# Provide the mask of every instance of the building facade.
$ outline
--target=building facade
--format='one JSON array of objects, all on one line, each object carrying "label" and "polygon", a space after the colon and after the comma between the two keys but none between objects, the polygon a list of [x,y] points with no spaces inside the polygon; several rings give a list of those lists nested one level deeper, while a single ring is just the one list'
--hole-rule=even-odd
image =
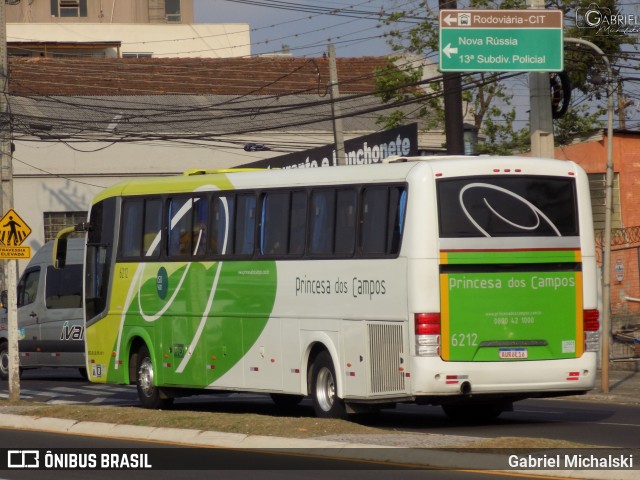
[{"label": "building facade", "polygon": [[82,56],[104,58],[138,58],[157,57],[191,58],[195,57],[216,58],[247,56],[251,54],[250,27],[247,23],[219,24],[194,23],[193,0],[25,0],[15,5],[6,5],[8,56],[59,58],[74,56]]},{"label": "building facade", "polygon": [[[33,230],[25,244],[37,250],[61,228],[84,220],[92,198],[104,188],[123,180],[138,176],[180,174],[187,170],[228,168],[333,143],[331,100],[328,93],[329,67],[327,59],[287,58],[270,58],[185,59],[11,58],[9,62],[9,102],[12,126],[15,209]],[[393,105],[385,106],[375,94],[374,72],[388,61],[385,57],[338,58],[344,133],[346,140],[380,131],[377,119],[383,112],[397,110]],[[443,137],[433,133],[419,136],[419,146],[412,145],[412,151],[442,151]],[[417,121],[415,105],[404,107],[409,122]]]},{"label": "building facade", "polygon": [[24,0],[17,4],[6,4],[6,22],[11,23],[118,23],[143,24],[145,23],[154,24],[170,23],[177,24],[189,24],[194,23],[194,13],[193,0],[98,0]]},{"label": "building facade", "polygon": [[[614,169],[611,256],[611,305],[613,342],[611,352],[612,358],[631,369],[637,368],[637,364],[629,361],[640,357],[640,343],[629,340],[635,335],[640,336],[640,197],[637,193],[640,189],[640,132],[624,130],[614,131],[613,142],[613,159]],[[590,178],[594,213],[594,223],[599,256],[602,257],[605,205],[604,201],[607,146],[608,139],[604,133],[600,132],[591,138],[573,145],[556,148],[555,153],[556,158],[572,160],[581,165],[587,172]]]}]

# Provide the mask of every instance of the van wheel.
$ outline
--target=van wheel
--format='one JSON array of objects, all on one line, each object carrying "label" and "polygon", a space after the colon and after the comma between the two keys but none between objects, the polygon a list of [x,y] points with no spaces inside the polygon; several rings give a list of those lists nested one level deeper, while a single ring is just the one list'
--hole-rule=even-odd
[{"label": "van wheel", "polygon": [[9,359],[8,344],[5,340],[0,343],[0,380],[8,380],[9,364]]},{"label": "van wheel", "polygon": [[311,368],[311,393],[316,416],[320,418],[341,418],[343,419],[347,417],[344,401],[337,396],[337,383],[335,369],[330,354],[326,351],[322,351],[316,358]]},{"label": "van wheel", "polygon": [[172,404],[174,399],[163,397],[160,389],[155,385],[154,376],[154,366],[147,346],[142,346],[138,351],[137,355],[136,376],[136,381],[138,396],[141,404],[144,408],[153,409],[164,409],[169,408]]}]

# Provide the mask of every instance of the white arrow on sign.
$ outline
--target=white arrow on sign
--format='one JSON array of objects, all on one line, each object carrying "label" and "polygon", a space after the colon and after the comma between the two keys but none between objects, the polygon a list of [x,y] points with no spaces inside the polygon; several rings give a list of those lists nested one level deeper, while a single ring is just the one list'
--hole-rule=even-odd
[{"label": "white arrow on sign", "polygon": [[448,14],[443,20],[449,27],[451,24],[452,23],[457,23],[458,21],[457,17],[454,17],[450,15],[452,14]]},{"label": "white arrow on sign", "polygon": [[447,58],[451,58],[451,54],[457,54],[458,52],[458,48],[456,47],[451,47],[451,43],[449,43],[444,47],[443,52],[447,57]]}]

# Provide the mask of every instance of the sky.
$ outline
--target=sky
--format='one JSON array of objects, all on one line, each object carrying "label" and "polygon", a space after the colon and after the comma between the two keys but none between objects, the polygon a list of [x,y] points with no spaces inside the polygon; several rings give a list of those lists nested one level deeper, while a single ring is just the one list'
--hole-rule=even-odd
[{"label": "sky", "polygon": [[[327,51],[327,44],[333,43],[338,57],[378,56],[393,53],[383,37],[386,28],[379,28],[375,13],[379,12],[384,4],[388,8],[398,1],[368,0],[338,0],[288,1],[250,0],[251,5],[243,2],[248,0],[194,0],[194,15],[196,23],[248,23],[251,29],[252,55],[281,52],[284,45],[288,45],[293,55],[299,57],[318,57]],[[353,15],[348,16],[339,12],[331,14],[325,13],[330,9],[351,9]],[[255,4],[274,5],[280,4],[289,8],[285,9],[275,8],[271,6],[260,6]],[[367,12],[371,12],[371,18],[361,18]],[[295,11],[290,8],[300,8]]]}]

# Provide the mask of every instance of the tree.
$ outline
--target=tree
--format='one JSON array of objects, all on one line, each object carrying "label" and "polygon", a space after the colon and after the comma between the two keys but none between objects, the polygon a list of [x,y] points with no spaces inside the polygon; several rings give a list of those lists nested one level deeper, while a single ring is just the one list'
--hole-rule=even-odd
[{"label": "tree", "polygon": [[[476,128],[485,139],[484,143],[478,145],[480,153],[506,154],[529,149],[529,127],[514,130],[516,110],[512,103],[512,81],[503,76],[484,72],[463,74],[463,100]],[[582,102],[600,98],[602,94],[602,75],[601,62],[590,52],[570,46],[565,49],[565,67],[575,88],[586,95],[578,101],[574,101],[563,118],[555,122],[556,144],[565,144],[602,127],[602,123],[598,120],[601,110],[591,109]],[[438,6],[435,0],[413,2],[409,8],[389,14],[385,20],[388,25],[394,27],[388,34],[390,44],[395,52],[414,55],[424,58],[433,58],[439,51]],[[423,102],[421,113],[428,119],[427,128],[444,127],[443,107],[440,98],[441,83],[437,81],[423,82],[427,84],[427,89],[418,89],[415,85],[421,77],[423,66],[418,64],[405,66],[400,69],[391,64],[388,68],[379,71],[378,87],[385,92],[380,95],[383,101],[408,102],[412,100]],[[594,0],[570,0],[556,5],[565,11],[566,37],[584,37],[597,44],[607,54],[619,60],[623,58],[623,46],[635,43],[629,35],[614,35],[610,38],[593,28],[583,28],[584,12]],[[527,7],[526,0],[507,0],[494,2],[490,0],[469,0],[459,2],[459,8],[490,9],[523,9]],[[401,124],[404,119],[403,114],[393,114],[379,119],[380,124],[388,128]],[[599,0],[604,3],[603,14],[609,10],[615,13],[618,0]]]}]

